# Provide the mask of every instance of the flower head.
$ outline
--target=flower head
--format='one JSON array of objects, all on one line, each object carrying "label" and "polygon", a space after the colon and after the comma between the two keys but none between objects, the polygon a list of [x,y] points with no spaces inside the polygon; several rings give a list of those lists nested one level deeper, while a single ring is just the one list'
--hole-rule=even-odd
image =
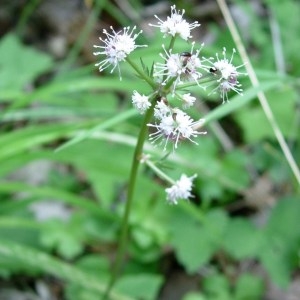
[{"label": "flower head", "polygon": [[181,98],[183,102],[183,108],[186,109],[192,106],[193,106],[193,105],[196,100],[196,98],[190,95],[192,94],[188,93],[187,94],[183,94],[181,97]]},{"label": "flower head", "polygon": [[200,132],[195,130],[194,127],[199,127],[205,121],[202,119],[195,121],[189,116],[184,112],[177,108],[173,109],[169,108],[169,112],[158,114],[156,115],[160,117],[157,123],[153,124],[146,124],[150,127],[154,127],[157,131],[150,134],[150,139],[153,143],[160,139],[165,140],[164,152],[165,152],[168,141],[174,141],[174,149],[176,149],[179,141],[187,139],[196,144],[198,144],[191,139],[200,134],[204,134],[207,132]]},{"label": "flower head", "polygon": [[241,85],[238,80],[238,75],[246,75],[246,73],[239,72],[238,69],[245,65],[243,64],[238,66],[234,66],[232,62],[234,54],[237,52],[234,48],[230,59],[226,58],[226,48],[224,47],[222,52],[223,58],[219,58],[218,54],[216,54],[217,61],[211,62],[213,66],[211,72],[218,78],[217,82],[219,83],[218,87],[213,90],[212,93],[217,89],[219,89],[223,102],[228,101],[228,92],[232,90],[241,95],[242,93]]},{"label": "flower head", "polygon": [[118,32],[114,31],[113,27],[110,27],[112,33],[107,32],[104,28],[103,32],[106,36],[106,39],[99,38],[104,44],[103,46],[95,45],[93,47],[103,49],[100,51],[92,53],[95,55],[104,55],[107,57],[95,65],[99,67],[100,72],[107,68],[110,64],[112,67],[111,74],[117,66],[119,70],[120,80],[121,78],[119,64],[120,62],[125,60],[128,55],[134,50],[139,47],[144,47],[147,45],[136,45],[135,42],[136,39],[142,31],[135,34],[136,26],[134,26],[130,31],[130,27],[126,27],[122,30]]},{"label": "flower head", "polygon": [[132,102],[135,108],[142,114],[151,106],[151,102],[149,101],[149,97],[140,94],[136,91],[134,91],[132,97]]},{"label": "flower head", "polygon": [[190,177],[188,177],[184,174],[182,174],[179,180],[176,181],[170,188],[166,188],[165,190],[167,194],[167,201],[171,204],[177,204],[179,199],[183,199],[187,200],[188,198],[192,197],[191,190],[192,192],[192,184],[193,179],[198,176],[196,174]]},{"label": "flower head", "polygon": [[193,23],[188,23],[183,17],[185,11],[183,8],[182,12],[176,10],[176,6],[175,5],[171,6],[171,15],[170,17],[168,16],[166,21],[162,21],[160,18],[155,15],[155,18],[159,20],[157,25],[149,24],[150,26],[159,27],[161,32],[163,33],[165,38],[168,34],[174,37],[176,35],[180,36],[182,39],[187,40],[187,39],[192,37],[190,33],[192,29],[193,29],[200,26],[197,21]]},{"label": "flower head", "polygon": [[174,80],[173,87],[173,92],[175,89],[177,84],[187,81],[194,81],[198,84],[198,80],[202,77],[202,73],[198,70],[203,69],[207,69],[207,67],[203,66],[199,57],[198,58],[201,48],[194,53],[193,54],[195,44],[193,41],[192,45],[191,52],[186,52],[174,54],[170,51],[169,53],[163,45],[165,56],[161,53],[160,56],[164,59],[165,63],[156,63],[154,67],[154,76],[159,78],[163,78],[162,84],[166,84],[170,80]]},{"label": "flower head", "polygon": [[165,99],[161,99],[155,106],[154,111],[154,116],[156,119],[160,119],[160,120],[167,116],[168,114],[172,114],[172,111],[170,107],[166,104]]}]

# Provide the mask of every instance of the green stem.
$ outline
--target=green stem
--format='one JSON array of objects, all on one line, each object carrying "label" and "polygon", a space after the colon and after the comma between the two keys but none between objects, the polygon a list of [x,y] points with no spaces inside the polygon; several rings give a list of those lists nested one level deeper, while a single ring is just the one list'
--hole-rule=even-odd
[{"label": "green stem", "polygon": [[176,37],[177,36],[172,36],[168,49],[168,52],[173,49]]},{"label": "green stem", "polygon": [[149,167],[162,179],[168,182],[173,185],[174,183],[175,185],[175,181],[172,179],[156,166],[152,161],[148,160],[145,161],[145,162],[147,165]]},{"label": "green stem", "polygon": [[33,13],[35,9],[36,9],[40,2],[40,0],[30,0],[32,1],[28,1],[28,2],[23,10],[23,11],[20,18],[19,19],[16,30],[18,34],[22,34],[25,29],[25,26],[28,21],[30,17]]},{"label": "green stem", "polygon": [[[217,82],[218,84],[217,79],[218,81],[219,77],[215,77],[211,75],[207,75],[210,77],[206,77],[206,75],[205,75],[197,82],[199,83],[198,85],[195,81],[182,83],[177,85],[176,88],[178,90],[184,89],[195,86],[198,86],[202,84],[213,82]],[[201,88],[205,88],[201,86],[200,86]]]},{"label": "green stem", "polygon": [[126,60],[137,73],[140,77],[146,81],[154,90],[157,88],[157,84],[153,81],[153,79],[148,76],[139,68],[137,64],[128,57],[127,56]]},{"label": "green stem", "polygon": [[138,138],[133,157],[128,187],[126,204],[122,222],[119,245],[113,270],[111,279],[109,283],[106,291],[102,300],[107,299],[119,275],[125,255],[128,235],[129,217],[132,205],[136,183],[138,168],[140,163],[140,159],[142,155],[143,147],[145,140],[147,136],[147,125],[150,121],[153,115],[154,109],[155,104],[158,98],[156,94],[154,94],[151,100],[152,104],[150,108],[146,112],[140,132]]}]

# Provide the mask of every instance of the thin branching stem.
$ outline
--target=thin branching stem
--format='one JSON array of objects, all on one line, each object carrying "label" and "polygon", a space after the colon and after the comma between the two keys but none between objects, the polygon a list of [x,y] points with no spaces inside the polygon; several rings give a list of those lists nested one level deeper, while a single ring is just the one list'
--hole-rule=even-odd
[{"label": "thin branching stem", "polygon": [[171,184],[175,184],[175,181],[171,178],[165,173],[160,169],[151,161],[148,158],[145,163],[146,163],[146,165],[152,169],[156,174],[157,175],[162,179]]},{"label": "thin branching stem", "polygon": [[137,73],[140,77],[146,81],[153,89],[156,89],[157,85],[154,81],[153,79],[148,76],[139,68],[137,64],[128,57],[127,56],[126,60],[130,65]]}]

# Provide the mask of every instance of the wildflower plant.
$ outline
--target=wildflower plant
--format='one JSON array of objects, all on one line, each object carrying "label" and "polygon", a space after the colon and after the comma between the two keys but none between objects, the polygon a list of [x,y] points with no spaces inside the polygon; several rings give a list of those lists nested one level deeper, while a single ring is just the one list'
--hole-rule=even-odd
[{"label": "wildflower plant", "polygon": [[[126,27],[122,30],[116,32],[111,26],[110,31],[103,30],[104,38],[100,38],[101,45],[93,46],[101,51],[93,52],[99,57],[99,61],[96,65],[100,72],[110,67],[112,72],[118,69],[120,81],[122,80],[121,71],[121,65],[126,62],[132,67],[136,75],[149,85],[149,92],[146,96],[137,90],[133,91],[131,100],[133,105],[143,117],[143,121],[138,138],[133,159],[128,187],[127,199],[119,249],[124,249],[129,214],[136,182],[138,167],[140,163],[144,163],[166,182],[166,199],[168,204],[176,204],[180,201],[189,199],[193,197],[192,190],[193,182],[197,175],[189,176],[183,173],[177,182],[172,179],[155,165],[151,160],[151,156],[143,153],[143,146],[147,138],[156,147],[160,147],[164,151],[177,152],[181,143],[191,143],[196,144],[201,143],[201,135],[207,134],[204,129],[205,123],[205,117],[192,118],[188,113],[197,101],[197,97],[187,88],[193,86],[200,87],[206,90],[208,81],[215,86],[210,93],[219,92],[224,105],[228,100],[228,93],[232,91],[242,95],[242,89],[238,79],[243,73],[239,71],[242,65],[236,67],[233,63],[234,49],[229,60],[226,56],[226,49],[224,48],[221,56],[207,58],[201,55],[203,44],[197,45],[195,41],[191,41],[191,31],[200,26],[197,22],[189,23],[184,17],[185,10],[177,10],[175,4],[171,8],[171,15],[164,20],[156,15],[157,23],[148,25],[158,28],[163,35],[164,40],[169,39],[169,46],[162,45],[162,50],[150,71],[146,71],[144,64],[140,67],[131,59],[130,54],[138,48],[148,46],[137,44],[137,40],[142,31],[136,32],[136,27]],[[176,39],[182,39],[190,44],[188,52],[176,52]],[[119,251],[116,264],[120,264],[124,252]],[[111,283],[110,287],[114,284],[116,273]],[[179,99],[180,108],[177,104]]]}]

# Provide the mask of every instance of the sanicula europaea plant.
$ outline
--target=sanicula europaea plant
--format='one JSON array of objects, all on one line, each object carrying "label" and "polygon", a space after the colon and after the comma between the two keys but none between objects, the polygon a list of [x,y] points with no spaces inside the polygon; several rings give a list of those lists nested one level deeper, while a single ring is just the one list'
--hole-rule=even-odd
[{"label": "sanicula europaea plant", "polygon": [[[157,23],[148,25],[158,28],[165,38],[170,38],[169,46],[162,45],[162,52],[157,55],[163,60],[154,62],[153,72],[145,72],[143,67],[139,67],[130,57],[130,54],[138,48],[148,46],[135,44],[142,31],[136,32],[136,27],[126,27],[119,31],[115,31],[112,26],[108,32],[105,28],[102,33],[107,37],[99,39],[103,44],[93,46],[101,51],[94,52],[94,55],[100,55],[100,61],[96,64],[100,72],[111,67],[110,73],[118,69],[119,79],[122,80],[120,65],[124,62],[128,63],[142,80],[146,81],[150,88],[149,95],[144,95],[134,90],[132,96],[132,104],[144,118],[139,134],[132,162],[130,178],[128,184],[127,199],[122,224],[119,246],[112,276],[104,298],[107,298],[118,276],[125,252],[128,230],[128,221],[132,204],[139,164],[144,162],[159,176],[170,185],[166,188],[166,201],[171,204],[176,204],[181,200],[187,200],[192,197],[193,180],[197,177],[196,173],[190,176],[183,174],[176,181],[171,178],[151,162],[150,156],[143,153],[143,146],[148,136],[151,143],[165,151],[169,148],[174,152],[184,140],[198,145],[198,136],[207,133],[202,129],[205,124],[205,118],[193,119],[185,110],[192,107],[196,101],[196,97],[187,91],[187,86],[198,86],[206,90],[208,80],[210,85],[215,85],[210,93],[218,91],[224,105],[228,100],[228,92],[233,91],[242,95],[242,89],[238,79],[242,75],[247,75],[237,70],[243,65],[237,66],[233,65],[233,57],[236,52],[234,48],[229,59],[226,55],[226,48],[222,48],[222,57],[218,54],[213,57],[205,57],[200,55],[203,45],[196,46],[196,42],[191,42],[190,51],[177,53],[175,45],[176,38],[188,41],[192,38],[191,31],[201,25],[197,22],[189,23],[184,18],[184,9],[177,10],[175,4],[171,8],[171,15],[164,21],[156,15]],[[179,99],[182,103],[180,107],[176,107],[173,103]]]}]

